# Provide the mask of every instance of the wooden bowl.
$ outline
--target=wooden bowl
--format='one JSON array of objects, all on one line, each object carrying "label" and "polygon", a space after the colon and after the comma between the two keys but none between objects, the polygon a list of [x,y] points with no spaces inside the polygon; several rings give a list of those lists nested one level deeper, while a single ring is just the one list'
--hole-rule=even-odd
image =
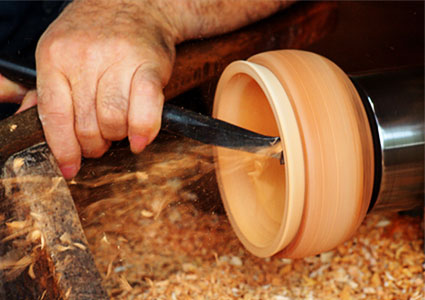
[{"label": "wooden bowl", "polygon": [[217,87],[214,104],[213,116],[253,131],[268,135],[280,136],[286,164],[280,165],[279,160],[262,155],[251,154],[216,147],[216,173],[223,202],[231,223],[239,239],[249,251],[258,256],[265,257],[278,253],[283,256],[292,258],[308,256],[329,250],[351,237],[364,218],[370,202],[374,176],[373,142],[367,117],[359,95],[347,75],[332,62],[316,54],[297,50],[280,50],[258,54],[245,61],[237,61],[229,65],[222,74]]}]

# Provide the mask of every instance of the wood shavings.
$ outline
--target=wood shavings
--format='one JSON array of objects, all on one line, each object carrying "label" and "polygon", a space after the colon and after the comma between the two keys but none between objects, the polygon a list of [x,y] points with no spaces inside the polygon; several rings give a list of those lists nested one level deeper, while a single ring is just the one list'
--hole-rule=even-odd
[{"label": "wood shavings", "polygon": [[237,256],[232,256],[229,262],[231,265],[240,267],[241,265],[242,267],[243,263],[241,259],[242,258],[240,258]]},{"label": "wood shavings", "polygon": [[42,251],[43,250],[46,244],[46,241],[44,235],[41,235],[41,240],[40,238],[41,242],[40,244],[41,246]]},{"label": "wood shavings", "polygon": [[22,229],[28,226],[28,221],[26,220],[22,220],[24,221],[20,221],[6,222],[5,225],[9,228],[13,230],[20,229]]},{"label": "wood shavings", "polygon": [[36,220],[36,221],[40,221],[42,218],[42,217],[39,213],[33,212],[32,213],[31,211],[30,216]]},{"label": "wood shavings", "polygon": [[376,225],[376,227],[385,227],[391,224],[391,222],[387,219],[382,219],[384,220],[380,220]]},{"label": "wood shavings", "polygon": [[15,239],[28,233],[31,229],[32,228],[26,227],[20,230],[15,231],[4,238],[0,241],[1,243],[6,242]]},{"label": "wood shavings", "polygon": [[20,268],[28,266],[31,262],[31,257],[29,256],[25,256],[18,260],[16,260],[4,258],[0,261],[0,270],[10,269],[15,268]]},{"label": "wood shavings", "polygon": [[[132,211],[125,215],[125,228],[112,223],[114,210],[99,207],[97,209],[106,209],[105,221],[85,227],[90,247],[99,268],[106,275],[104,283],[111,293],[113,299],[186,299],[208,299],[407,299],[407,294],[412,299],[423,299],[423,265],[425,256],[422,251],[423,236],[420,227],[421,219],[402,216],[393,213],[382,213],[369,215],[356,235],[349,241],[333,250],[314,257],[303,259],[272,258],[262,259],[252,256],[241,246],[224,215],[206,214],[197,210],[189,203],[166,207],[156,220],[146,217],[147,223],[140,224],[140,210]],[[383,220],[388,220],[392,223],[402,227],[396,231],[389,225],[382,227],[376,225]],[[169,218],[176,210],[180,216],[181,220],[175,224]],[[109,232],[101,239],[95,238],[100,232]],[[111,270],[119,266],[128,266],[115,273]],[[128,243],[119,243],[121,235]],[[147,203],[140,202],[142,207]],[[395,222],[401,219],[405,222]],[[121,247],[117,250],[118,242]]]},{"label": "wood shavings", "polygon": [[194,264],[190,263],[184,263],[182,266],[182,270],[187,273],[190,272],[195,272],[197,268]]},{"label": "wood shavings", "polygon": [[9,127],[9,131],[11,132],[15,131],[18,126],[17,124],[10,124]]},{"label": "wood shavings", "polygon": [[131,285],[129,284],[127,280],[124,276],[125,275],[122,275],[118,278],[120,278],[120,282],[123,289],[128,292],[129,291],[133,290],[132,289]]},{"label": "wood shavings", "polygon": [[145,209],[144,208],[141,212],[141,214],[143,217],[150,218],[154,216],[154,213]]},{"label": "wood shavings", "polygon": [[29,256],[25,256],[18,260],[5,259],[1,259],[0,262],[0,270],[6,270],[5,275],[6,279],[11,280],[15,278],[21,274],[32,262],[32,257],[28,255]]},{"label": "wood shavings", "polygon": [[45,193],[48,194],[55,192],[58,188],[59,184],[65,179],[62,177],[54,177],[50,179],[52,180],[52,187],[51,185],[50,189]]},{"label": "wood shavings", "polygon": [[74,247],[70,246],[65,246],[58,244],[59,245],[55,245],[55,249],[59,252],[62,252],[74,249]]},{"label": "wood shavings", "polygon": [[40,240],[41,240],[42,236],[42,234],[40,230],[34,230],[30,232],[27,237],[28,240],[34,243]]},{"label": "wood shavings", "polygon": [[24,165],[25,162],[23,158],[15,158],[13,161],[13,168],[16,173],[18,172],[20,168]]},{"label": "wood shavings", "polygon": [[135,174],[135,175],[139,182],[142,182],[148,180],[149,176],[146,172],[137,171]]},{"label": "wood shavings", "polygon": [[105,233],[103,233],[103,236],[101,240],[103,240],[101,241],[107,244],[110,244],[107,237]]},{"label": "wood shavings", "polygon": [[76,242],[75,242],[73,243],[72,244],[72,245],[82,250],[86,250],[87,248],[86,246],[80,243]]},{"label": "wood shavings", "polygon": [[43,300],[45,297],[47,293],[47,290],[44,290],[40,298],[40,300]]},{"label": "wood shavings", "polygon": [[34,269],[34,263],[31,263],[28,270],[28,274],[33,280],[36,279],[36,275],[35,275],[34,271],[33,267]]},{"label": "wood shavings", "polygon": [[[98,268],[104,279],[103,283],[113,299],[275,299],[279,300],[298,299],[409,299],[423,299],[423,267],[425,256],[422,251],[423,237],[420,218],[401,216],[396,213],[376,213],[368,216],[352,239],[330,251],[304,259],[291,259],[275,257],[264,259],[252,256],[244,249],[234,233],[225,214],[203,212],[194,204],[205,200],[200,196],[188,198],[181,188],[214,168],[212,162],[198,166],[195,159],[185,159],[184,155],[161,153],[160,158],[145,170],[148,176],[146,180],[137,171],[127,174],[109,174],[99,182],[94,179],[81,183],[92,188],[104,185],[112,190],[112,195],[87,207],[81,216],[89,247],[94,256]],[[182,165],[191,168],[192,173],[182,172]],[[130,180],[135,184],[129,188],[123,180]]]},{"label": "wood shavings", "polygon": [[330,252],[325,252],[320,254],[320,259],[321,263],[330,263],[334,255],[334,252],[332,251],[328,251]]},{"label": "wood shavings", "polygon": [[110,277],[112,270],[113,261],[112,259],[108,265],[107,270],[105,277],[105,279],[108,279]]},{"label": "wood shavings", "polygon": [[72,287],[70,287],[65,294],[65,299],[68,299],[72,291]]},{"label": "wood shavings", "polygon": [[59,237],[61,238],[59,238],[62,243],[66,244],[70,244],[72,243],[70,234],[67,232],[66,232]]}]

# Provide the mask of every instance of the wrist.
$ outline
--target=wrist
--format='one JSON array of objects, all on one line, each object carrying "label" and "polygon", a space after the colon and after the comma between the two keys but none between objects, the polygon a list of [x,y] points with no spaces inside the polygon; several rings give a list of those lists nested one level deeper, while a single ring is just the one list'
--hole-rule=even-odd
[{"label": "wrist", "polygon": [[[80,28],[86,28],[86,32],[92,32],[101,31],[102,33],[99,38],[127,37],[136,42],[138,41],[157,50],[157,53],[165,52],[173,62],[175,53],[175,44],[180,41],[179,32],[174,21],[175,6],[172,1],[162,0],[153,1],[143,0],[73,0],[64,10],[59,18],[65,23],[69,23],[70,28],[77,26]],[[174,13],[173,11],[171,7],[174,6]]]}]

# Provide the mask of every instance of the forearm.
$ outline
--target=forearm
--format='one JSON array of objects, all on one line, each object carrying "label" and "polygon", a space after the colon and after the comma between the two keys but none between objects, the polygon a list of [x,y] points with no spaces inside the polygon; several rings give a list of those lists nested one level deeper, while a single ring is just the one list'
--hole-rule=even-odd
[{"label": "forearm", "polygon": [[163,0],[158,2],[160,9],[164,10],[169,16],[172,16],[172,21],[177,29],[176,43],[186,40],[212,36],[234,30],[264,18],[288,6],[292,2],[287,0],[176,0]]},{"label": "forearm", "polygon": [[109,8],[111,22],[116,27],[116,21],[121,21],[127,17],[136,18],[140,16],[139,22],[145,26],[144,17],[149,10],[150,17],[159,21],[163,30],[169,32],[170,39],[164,42],[177,44],[185,40],[207,37],[231,31],[266,17],[286,7],[293,1],[287,0],[157,0],[153,1],[145,0],[74,0],[75,3],[85,5],[78,5],[79,7],[87,10],[86,13],[94,13],[100,8],[103,12],[105,7]]}]

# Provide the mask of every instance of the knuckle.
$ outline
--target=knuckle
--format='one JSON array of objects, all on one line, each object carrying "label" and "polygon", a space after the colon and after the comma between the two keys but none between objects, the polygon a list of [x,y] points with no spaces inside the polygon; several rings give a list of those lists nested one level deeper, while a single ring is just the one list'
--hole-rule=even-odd
[{"label": "knuckle", "polygon": [[161,86],[158,82],[158,81],[152,78],[147,79],[146,77],[145,77],[136,84],[131,88],[133,88],[132,92],[138,95],[142,95],[146,98],[150,99],[152,98],[156,98],[158,95],[158,91],[161,90]]},{"label": "knuckle", "polygon": [[126,123],[126,119],[125,115],[122,110],[115,109],[112,105],[101,110],[100,115],[100,122],[104,125],[110,127],[115,127]]},{"label": "knuckle", "polygon": [[97,63],[100,59],[101,47],[95,44],[91,44],[90,48],[85,45],[81,45],[80,50],[80,57],[86,64],[91,65],[96,65]]},{"label": "knuckle", "polygon": [[128,104],[128,99],[123,96],[116,88],[109,88],[104,90],[100,103],[99,111],[100,115],[101,122],[108,125],[112,126],[115,124],[126,124],[126,119]]},{"label": "knuckle", "polygon": [[145,136],[152,136],[156,135],[159,131],[161,123],[161,119],[156,116],[152,115],[147,115],[146,117],[142,119],[138,118],[134,118],[129,120],[129,124],[130,130],[131,132],[138,133]]},{"label": "knuckle", "polygon": [[98,158],[102,156],[107,150],[110,147],[101,145],[97,146],[89,145],[84,145],[83,143],[82,148],[82,152],[84,157],[89,158]]},{"label": "knuckle", "polygon": [[49,145],[55,157],[59,164],[59,165],[64,164],[75,163],[79,161],[80,159],[80,153],[79,149],[73,149],[70,147],[64,147],[64,145],[61,145],[49,143]]},{"label": "knuckle", "polygon": [[76,126],[76,132],[77,136],[80,141],[90,141],[98,137],[99,135],[97,131],[93,128],[91,128],[83,126]]},{"label": "knuckle", "polygon": [[109,87],[104,89],[103,91],[102,98],[101,102],[104,107],[110,110],[121,111],[125,111],[127,106],[128,101],[127,97],[124,97],[121,92],[119,88],[111,86]]},{"label": "knuckle", "polygon": [[66,113],[58,111],[44,111],[46,112],[39,113],[39,118],[43,126],[47,126],[52,127],[50,126],[58,127],[58,130],[64,124],[64,120],[68,117]]},{"label": "knuckle", "polygon": [[123,53],[124,50],[124,53],[128,52],[133,49],[133,46],[129,39],[121,37],[116,37],[110,41],[112,42],[114,47],[118,53]]},{"label": "knuckle", "polygon": [[54,33],[56,34],[49,34],[45,37],[41,38],[35,53],[37,61],[49,62],[53,62],[61,64],[66,64],[69,66],[73,66],[77,60],[81,63],[89,63],[98,61],[100,52],[99,47],[95,42],[88,43],[86,39],[81,39],[76,35],[60,34]]},{"label": "knuckle", "polygon": [[127,122],[126,115],[118,113],[113,110],[106,110],[99,116],[99,124],[102,134],[105,139],[112,140],[121,140],[127,136]]},{"label": "knuckle", "polygon": [[40,81],[41,76],[37,78],[38,82],[37,83],[38,87],[37,91],[38,101],[39,106],[41,110],[44,110],[49,108],[48,104],[52,101],[54,97],[54,93],[52,89],[47,85]]},{"label": "knuckle", "polygon": [[49,61],[53,61],[60,58],[63,53],[64,50],[67,49],[67,44],[65,39],[59,37],[55,38],[49,35],[49,36],[41,39],[37,47],[36,52],[36,56],[37,60]]},{"label": "knuckle", "polygon": [[59,162],[60,166],[62,164],[71,163],[77,160],[76,159],[71,153],[62,151],[56,151],[56,154],[53,150],[56,160]]}]

